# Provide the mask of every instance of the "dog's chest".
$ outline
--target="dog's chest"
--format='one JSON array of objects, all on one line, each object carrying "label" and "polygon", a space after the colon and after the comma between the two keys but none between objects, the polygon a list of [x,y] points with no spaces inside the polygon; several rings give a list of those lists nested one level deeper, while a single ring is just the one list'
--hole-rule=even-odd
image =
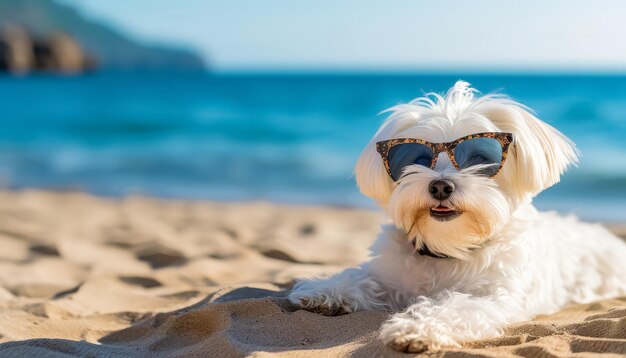
[{"label": "dog's chest", "polygon": [[384,268],[380,267],[375,274],[386,287],[396,306],[403,307],[411,303],[415,297],[423,296],[434,297],[444,292],[461,292],[474,295],[483,295],[495,292],[502,288],[506,288],[507,283],[506,276],[497,265],[484,266],[477,262],[467,262],[454,259],[422,257],[415,254],[408,253],[405,257],[396,260],[396,265],[388,265]]}]

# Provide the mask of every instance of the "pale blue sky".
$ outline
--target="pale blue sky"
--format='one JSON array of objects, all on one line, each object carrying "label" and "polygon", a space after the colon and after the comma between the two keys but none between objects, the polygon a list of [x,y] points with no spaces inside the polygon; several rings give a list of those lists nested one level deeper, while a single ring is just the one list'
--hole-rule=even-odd
[{"label": "pale blue sky", "polygon": [[614,0],[591,1],[575,0],[568,1],[530,0],[521,1],[487,0],[462,1],[442,0],[432,1],[308,0],[62,0],[78,7],[90,17],[104,20],[144,41],[178,43],[194,48],[204,54],[216,71],[261,70],[388,70],[495,71],[519,70],[526,71],[626,71],[626,1]]}]

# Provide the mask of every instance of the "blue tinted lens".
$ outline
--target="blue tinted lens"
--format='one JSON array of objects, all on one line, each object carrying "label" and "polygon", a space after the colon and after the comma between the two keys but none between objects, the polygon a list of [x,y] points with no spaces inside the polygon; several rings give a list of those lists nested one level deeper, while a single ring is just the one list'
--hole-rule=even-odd
[{"label": "blue tinted lens", "polygon": [[473,139],[465,140],[457,145],[454,150],[455,159],[460,168],[463,169],[476,165],[483,164],[488,166],[480,170],[481,174],[489,176],[495,175],[499,168],[502,158],[502,146],[498,140],[491,138],[475,138]]},{"label": "blue tinted lens", "polygon": [[428,146],[416,143],[406,143],[404,144],[400,144],[393,147],[389,150],[388,161],[392,177],[396,181],[402,176],[404,168],[409,165],[418,164],[423,166],[430,167],[433,159],[433,152]]}]

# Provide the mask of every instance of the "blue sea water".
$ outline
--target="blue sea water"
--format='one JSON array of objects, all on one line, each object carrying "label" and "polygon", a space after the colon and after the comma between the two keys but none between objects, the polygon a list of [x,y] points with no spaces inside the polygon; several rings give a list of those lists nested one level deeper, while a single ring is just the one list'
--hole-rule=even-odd
[{"label": "blue sea water", "polygon": [[502,91],[533,108],[541,118],[559,129],[575,141],[583,153],[579,168],[572,169],[559,184],[541,194],[536,201],[540,209],[553,209],[595,220],[626,220],[626,76],[490,75],[338,75],[334,74],[280,75],[221,75],[178,73],[110,73],[104,72],[75,77],[50,76],[0,77],[0,185],[5,188],[38,188],[88,191],[99,195],[116,196],[140,194],[189,199],[243,200],[260,199],[287,202],[373,207],[373,203],[359,193],[355,186],[352,169],[358,155],[384,118],[376,114],[393,105],[411,100],[427,91],[443,92],[459,78],[467,80],[482,92]]}]

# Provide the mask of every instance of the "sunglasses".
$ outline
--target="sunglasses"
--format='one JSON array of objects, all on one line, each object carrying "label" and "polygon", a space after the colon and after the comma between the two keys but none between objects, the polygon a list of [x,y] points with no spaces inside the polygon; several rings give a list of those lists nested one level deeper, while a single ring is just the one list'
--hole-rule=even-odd
[{"label": "sunglasses", "polygon": [[438,156],[441,152],[446,152],[454,166],[459,170],[481,165],[477,172],[478,174],[493,177],[500,171],[506,158],[508,149],[513,140],[513,133],[487,132],[469,135],[447,143],[431,143],[423,140],[411,138],[400,138],[377,142],[376,147],[383,160],[388,175],[395,181],[399,180],[407,166],[417,164],[433,169],[436,164]]}]

